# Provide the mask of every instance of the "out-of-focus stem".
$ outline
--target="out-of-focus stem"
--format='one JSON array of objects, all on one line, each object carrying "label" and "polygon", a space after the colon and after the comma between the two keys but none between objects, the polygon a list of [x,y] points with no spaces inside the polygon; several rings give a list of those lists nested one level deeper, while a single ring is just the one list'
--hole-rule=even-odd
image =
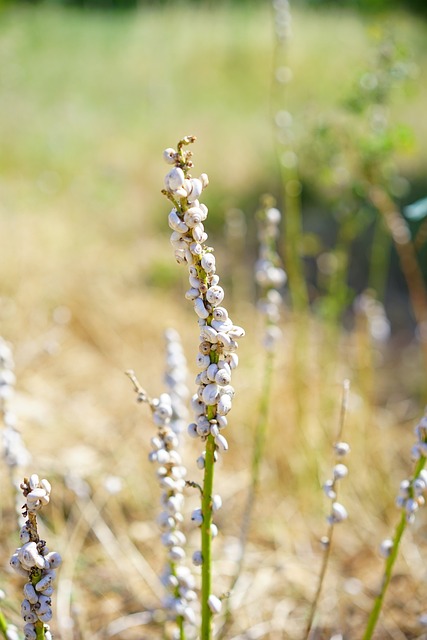
[{"label": "out-of-focus stem", "polygon": [[403,217],[398,211],[390,197],[382,188],[372,187],[369,194],[371,201],[380,213],[394,241],[408,288],[416,321],[420,330],[420,340],[427,368],[427,341],[422,337],[427,327],[427,295],[426,288],[407,224]]},{"label": "out-of-focus stem", "polygon": [[[311,631],[315,615],[320,598],[329,561],[331,551],[334,528],[334,521],[331,519],[327,534],[327,545],[324,551],[316,592],[313,600],[311,606],[306,627],[305,637],[308,639]],[[343,391],[340,411],[338,432],[337,437],[337,442],[341,441],[344,427],[346,413],[347,411],[350,387],[350,383],[347,378],[343,383]],[[334,486],[336,496],[339,494],[336,486]]]}]

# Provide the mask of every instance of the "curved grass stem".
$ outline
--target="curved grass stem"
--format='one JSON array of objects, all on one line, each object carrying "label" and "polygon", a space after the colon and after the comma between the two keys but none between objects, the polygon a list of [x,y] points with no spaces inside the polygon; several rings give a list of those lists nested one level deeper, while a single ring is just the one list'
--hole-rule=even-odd
[{"label": "curved grass stem", "polygon": [[[393,570],[397,557],[401,540],[407,525],[406,511],[402,509],[401,518],[397,525],[395,530],[391,552],[386,561],[380,592],[375,599],[367,624],[362,640],[371,640],[373,634],[381,611],[386,593],[392,577]],[[426,461],[426,457],[422,456],[417,462],[414,472],[413,480],[417,479],[420,473],[424,468]]]}]

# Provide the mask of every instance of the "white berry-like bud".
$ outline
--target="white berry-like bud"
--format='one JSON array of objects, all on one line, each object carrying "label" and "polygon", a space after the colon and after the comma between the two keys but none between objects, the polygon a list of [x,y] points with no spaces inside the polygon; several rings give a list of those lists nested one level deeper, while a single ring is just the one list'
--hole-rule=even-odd
[{"label": "white berry-like bud", "polygon": [[192,561],[195,566],[201,566],[203,563],[203,559],[202,554],[200,550],[198,550],[194,552],[192,557]]},{"label": "white berry-like bud", "polygon": [[215,595],[211,594],[208,599],[208,605],[212,613],[216,614],[220,613],[222,608],[222,604],[221,600],[217,597]]}]

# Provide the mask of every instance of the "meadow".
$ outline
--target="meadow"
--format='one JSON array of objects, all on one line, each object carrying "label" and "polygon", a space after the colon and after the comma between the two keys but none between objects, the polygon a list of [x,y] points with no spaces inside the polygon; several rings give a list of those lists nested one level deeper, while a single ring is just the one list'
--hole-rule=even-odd
[{"label": "meadow", "polygon": [[[188,360],[190,390],[196,373],[198,326],[185,295],[186,271],[176,265],[169,242],[168,205],[161,193],[166,170],[161,153],[185,135],[195,135],[195,176],[206,171],[210,181],[205,201],[210,211],[207,226],[233,319],[247,331],[239,347],[240,364],[233,382],[237,392],[227,432],[229,449],[218,461],[215,484],[224,504],[217,521],[220,532],[214,548],[214,579],[217,593],[226,593],[236,571],[244,504],[251,481],[251,459],[263,380],[262,319],[257,311],[253,271],[257,253],[255,214],[262,194],[269,192],[284,205],[272,112],[275,41],[271,8],[264,2],[238,6],[179,3],[119,14],[50,6],[13,6],[0,12],[0,256],[0,335],[14,346],[17,381],[12,407],[33,460],[24,473],[36,473],[52,482],[52,501],[44,513],[43,535],[64,558],[54,598],[53,634],[62,640],[164,638],[159,610],[163,593],[158,578],[164,560],[156,524],[160,491],[148,458],[154,428],[148,407],[138,405],[125,371],[132,368],[151,397],[164,391],[165,329],[179,330]],[[333,448],[339,426],[343,381],[351,381],[343,438],[352,446],[340,495],[350,517],[337,528],[312,638],[360,638],[380,582],[384,563],[377,551],[382,540],[391,535],[400,514],[394,502],[401,481],[410,475],[413,428],[423,414],[426,397],[426,364],[404,278],[395,254],[386,309],[395,322],[388,340],[380,342],[370,333],[369,314],[349,304],[340,317],[323,316],[314,303],[311,312],[296,312],[287,293],[281,323],[283,335],[275,354],[265,452],[242,573],[231,598],[233,616],[225,638],[302,638],[320,567],[329,504],[321,488],[334,465]],[[380,36],[389,31],[404,43],[412,61],[409,82],[390,99],[389,119],[411,130],[391,160],[408,187],[399,204],[425,197],[427,150],[426,91],[427,55],[426,24],[402,12],[368,19],[351,12],[297,10],[293,11],[293,35],[284,52],[294,79],[274,99],[294,118],[305,219],[311,227],[306,239],[316,246],[316,230],[332,229],[326,243],[334,244],[328,197],[309,135],[327,114],[330,118],[372,60]],[[375,638],[425,638],[425,524],[422,510],[406,533]],[[20,580],[10,572],[7,560],[18,542],[14,502],[6,465],[2,464],[1,541],[3,612],[19,627]],[[191,481],[200,482],[196,443],[189,441],[185,455]],[[186,524],[190,549],[197,549],[199,531]],[[188,488],[186,512],[198,506],[198,492]],[[314,302],[323,298],[316,279],[309,286]]]}]

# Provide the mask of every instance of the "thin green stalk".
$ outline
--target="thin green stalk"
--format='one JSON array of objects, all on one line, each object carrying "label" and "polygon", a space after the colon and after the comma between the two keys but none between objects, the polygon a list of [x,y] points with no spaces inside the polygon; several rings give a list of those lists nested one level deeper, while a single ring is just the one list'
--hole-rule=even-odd
[{"label": "thin green stalk", "polygon": [[331,550],[334,525],[330,524],[327,535],[328,542],[323,555],[321,570],[318,579],[318,583],[315,595],[311,605],[305,633],[306,640],[309,638],[321,593],[329,562]]},{"label": "thin green stalk", "polygon": [[213,436],[209,435],[206,441],[206,450],[202,502],[202,509],[203,521],[201,527],[201,548],[203,561],[202,568],[202,584],[201,605],[202,609],[201,634],[201,640],[210,640],[212,632],[212,613],[208,603],[208,599],[211,593],[212,573],[212,559],[211,546],[212,538],[211,534],[212,514],[212,501],[214,470],[214,464],[215,444]]},{"label": "thin green stalk", "polygon": [[[364,635],[362,640],[371,640],[373,634],[381,611],[386,593],[391,580],[393,569],[398,553],[401,540],[407,525],[407,522],[405,510],[403,508],[400,522],[397,524],[394,536],[391,551],[386,561],[380,592],[375,599],[374,604],[369,617]],[[419,475],[425,465],[426,457],[421,456],[416,465],[413,478],[415,480]]]},{"label": "thin green stalk", "polygon": [[[318,583],[315,595],[313,600],[311,606],[306,627],[305,636],[308,640],[310,634],[323,586],[328,566],[331,552],[333,535],[335,526],[332,516],[330,522],[326,537],[327,545],[324,551],[320,573],[318,579]],[[347,409],[350,389],[350,382],[346,378],[343,383],[343,392],[342,396],[337,437],[336,443],[341,443]],[[333,486],[335,493],[334,501],[338,498],[338,487],[336,479]],[[334,460],[338,461],[337,453]],[[333,509],[330,514],[333,515]]]}]

